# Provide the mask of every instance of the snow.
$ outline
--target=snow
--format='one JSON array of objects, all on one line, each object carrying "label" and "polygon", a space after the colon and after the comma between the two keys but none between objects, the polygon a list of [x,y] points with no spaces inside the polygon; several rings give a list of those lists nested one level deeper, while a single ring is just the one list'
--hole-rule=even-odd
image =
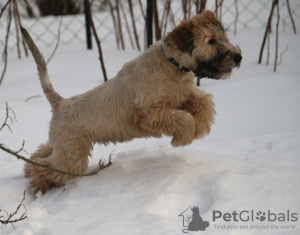
[{"label": "snow", "polygon": [[[201,80],[201,89],[213,94],[217,112],[216,121],[209,136],[202,140],[196,140],[189,146],[175,149],[170,145],[170,137],[143,139],[137,139],[131,142],[108,146],[96,145],[89,163],[89,171],[96,167],[100,158],[106,161],[111,153],[113,165],[94,176],[78,178],[67,182],[64,187],[53,189],[44,195],[32,193],[28,181],[23,174],[23,162],[0,150],[0,209],[5,210],[9,213],[14,211],[22,199],[24,189],[27,197],[24,202],[28,218],[11,226],[0,224],[0,234],[20,234],[24,235],[41,234],[182,234],[183,222],[179,215],[190,206],[198,206],[203,220],[209,221],[210,225],[205,232],[189,232],[193,234],[241,234],[245,235],[268,234],[300,234],[300,124],[300,94],[299,65],[300,43],[299,36],[287,30],[280,34],[279,53],[289,46],[276,73],[273,73],[274,51],[272,47],[270,58],[270,65],[258,65],[257,60],[263,34],[263,29],[239,31],[237,36],[228,35],[233,44],[238,44],[243,51],[243,61],[239,70],[235,70],[230,79],[217,81],[205,79]],[[5,119],[5,101],[14,111],[18,120],[10,124],[13,134],[5,127],[0,133],[0,142],[15,150],[19,150],[24,139],[26,150],[22,155],[28,157],[33,153],[39,144],[47,140],[48,126],[51,114],[49,105],[42,92],[36,73],[36,68],[32,57],[19,60],[15,54],[10,52],[6,76],[0,88],[0,124]],[[57,92],[66,97],[85,92],[103,82],[96,46],[92,51],[87,51],[82,43],[73,43],[59,48],[48,67],[50,78]],[[222,219],[213,221],[213,211],[220,211],[224,214],[245,211],[261,211],[275,213],[297,213],[297,221],[267,221],[233,221],[227,222]],[[115,43],[113,40],[102,44],[108,77],[113,77],[125,62],[136,57],[140,52],[130,50],[120,51],[112,49]],[[41,50],[47,59],[54,49],[41,46]],[[0,216],[6,217],[5,211],[1,211]],[[274,45],[274,34],[270,46]],[[24,101],[29,97],[41,96]],[[25,210],[21,208],[18,216]],[[291,226],[286,228],[275,226]],[[266,225],[263,229],[258,226]]]}]

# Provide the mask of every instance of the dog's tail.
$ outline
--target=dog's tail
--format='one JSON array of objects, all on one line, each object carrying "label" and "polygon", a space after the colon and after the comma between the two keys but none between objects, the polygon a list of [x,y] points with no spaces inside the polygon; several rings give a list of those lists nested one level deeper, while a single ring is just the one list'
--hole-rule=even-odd
[{"label": "dog's tail", "polygon": [[63,96],[62,98],[57,92],[56,93],[49,78],[46,63],[41,53],[33,41],[31,37],[25,28],[21,27],[21,31],[23,38],[32,54],[35,60],[37,67],[39,77],[42,88],[45,95],[54,110],[57,106],[58,106],[61,100],[63,100]]}]

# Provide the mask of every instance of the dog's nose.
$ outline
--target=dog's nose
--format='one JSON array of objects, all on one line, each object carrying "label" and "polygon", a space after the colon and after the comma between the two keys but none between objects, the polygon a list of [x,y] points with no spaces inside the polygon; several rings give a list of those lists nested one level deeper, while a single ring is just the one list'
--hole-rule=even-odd
[{"label": "dog's nose", "polygon": [[234,56],[234,60],[237,64],[238,63],[242,60],[242,56],[239,54],[238,54]]}]

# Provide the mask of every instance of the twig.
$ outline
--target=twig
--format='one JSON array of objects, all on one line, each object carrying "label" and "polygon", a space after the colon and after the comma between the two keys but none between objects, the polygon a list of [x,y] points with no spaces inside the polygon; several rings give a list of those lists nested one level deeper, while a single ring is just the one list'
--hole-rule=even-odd
[{"label": "twig", "polygon": [[118,29],[114,13],[113,7],[111,1],[108,1],[108,4],[110,8],[110,12],[112,17],[114,28],[116,40],[117,46],[118,51],[120,48],[119,44],[120,44],[119,34],[118,33]]},{"label": "twig", "polygon": [[223,1],[225,0],[220,0],[219,6],[220,8],[219,12],[220,12],[219,20],[222,21],[222,11]]},{"label": "twig", "polygon": [[120,1],[119,4],[124,17],[125,23],[125,24],[129,37],[132,48],[135,49],[135,48],[132,37],[130,29],[127,18],[126,13],[123,6],[122,1]]},{"label": "twig", "polygon": [[279,7],[278,0],[276,0],[277,6],[277,17],[276,32],[276,45],[275,56],[274,71],[275,72],[276,72],[277,66],[278,50],[278,32],[280,17],[279,11]]},{"label": "twig", "polygon": [[98,49],[100,62],[104,78],[105,83],[107,80],[106,70],[105,68],[104,61],[103,57],[102,52],[100,41],[96,30],[94,24],[93,17],[92,19],[91,9],[89,1],[87,1],[88,8],[88,12],[90,20],[91,25],[93,32],[94,35],[96,40]]},{"label": "twig", "polygon": [[23,140],[21,148],[17,151],[14,153],[18,154],[20,152],[24,150],[25,141]]},{"label": "twig", "polygon": [[4,6],[1,10],[0,15],[0,19],[2,15],[2,14],[10,2],[12,0],[8,0]]},{"label": "twig", "polygon": [[262,60],[262,57],[265,44],[267,36],[267,35],[269,32],[271,28],[271,22],[273,13],[275,6],[278,1],[279,0],[273,0],[272,6],[269,17],[265,32],[264,36],[263,41],[260,52],[259,59],[258,63],[260,64]]},{"label": "twig", "polygon": [[13,14],[15,21],[15,28],[16,32],[17,44],[16,42],[17,46],[18,57],[20,60],[21,56],[20,47],[19,32],[20,25],[17,24],[19,23],[17,19],[19,18],[17,18],[18,14],[18,9],[17,5],[16,0],[13,0]]},{"label": "twig", "polygon": [[55,168],[50,167],[47,165],[41,164],[37,162],[31,160],[18,154],[18,152],[22,151],[23,150],[22,148],[18,151],[14,151],[8,148],[4,147],[4,145],[0,143],[0,149],[16,157],[20,160],[22,160],[33,165],[39,166],[40,167],[45,168],[52,171],[57,172],[61,174],[75,176],[91,176],[96,174],[100,171],[112,165],[111,158],[111,153],[109,156],[109,162],[106,164],[105,165],[100,158],[98,165],[95,169],[90,172],[85,174],[81,174],[63,171]]},{"label": "twig", "polygon": [[206,0],[201,0],[200,12],[199,13],[203,12],[202,11],[206,9]]},{"label": "twig", "polygon": [[157,41],[161,39],[161,28],[159,24],[159,15],[158,11],[157,2],[156,0],[153,0],[153,14],[155,26],[155,33],[156,39]]},{"label": "twig", "polygon": [[120,17],[119,4],[119,0],[116,0],[116,9],[118,22],[119,34],[121,42],[122,49],[124,50],[125,48],[124,40],[123,38],[122,25]]},{"label": "twig", "polygon": [[287,51],[288,51],[289,48],[288,44],[286,48],[286,49],[282,51],[280,55],[280,59],[278,63],[278,67],[282,62],[283,54]]},{"label": "twig", "polygon": [[266,64],[269,65],[270,51],[270,37],[271,31],[270,33],[271,29],[269,29],[267,36],[267,59]]},{"label": "twig", "polygon": [[[190,0],[188,1],[188,15],[187,18],[189,19],[191,17],[192,3],[191,4],[192,0]],[[202,0],[201,0],[201,4],[202,4]],[[201,6],[202,6],[202,5]]]},{"label": "twig", "polygon": [[293,18],[292,13],[290,9],[290,7],[289,0],[286,0],[287,4],[288,11],[292,22],[294,33],[294,34],[298,33],[296,31],[295,23]]},{"label": "twig", "polygon": [[52,53],[48,59],[46,63],[47,64],[48,64],[54,55],[59,46],[60,36],[61,27],[62,23],[62,18],[63,20],[62,14],[61,16],[58,30],[57,42],[55,47]]},{"label": "twig", "polygon": [[[15,6],[15,10],[16,12],[15,17],[15,21],[18,22],[18,27],[16,27],[17,29],[17,35],[18,33],[18,32],[20,29],[21,24],[22,26],[20,16],[18,8],[18,3],[17,5],[16,0],[14,0]],[[25,56],[28,57],[28,51],[24,40],[22,40],[22,42],[23,48],[25,52]],[[19,36],[18,37],[19,39]]]},{"label": "twig", "polygon": [[[1,210],[0,208],[0,212],[3,211],[5,211],[8,217],[6,220],[4,220],[0,219],[0,223],[5,224],[3,225],[11,224],[14,228],[13,223],[15,223],[21,221],[27,218],[27,211],[25,205],[23,203],[25,199],[25,191],[24,189],[24,193],[22,201],[20,203],[15,211],[16,212],[10,213],[8,216],[8,214],[5,210]],[[18,212],[21,207],[22,206],[23,206],[25,210],[25,211],[20,217],[16,219],[12,219]],[[3,218],[3,216],[0,216],[0,218]]]},{"label": "twig", "polygon": [[[7,65],[7,50],[9,34],[11,22],[12,17],[11,14],[12,16],[11,9],[11,1],[7,2],[9,3],[9,7],[8,20],[7,32],[6,36],[4,49],[3,54],[4,66],[2,74],[0,80],[0,86],[2,82],[6,71]],[[2,12],[1,13],[2,15]]]},{"label": "twig", "polygon": [[170,0],[170,10],[169,8],[170,15],[169,13],[170,17],[170,18],[174,28],[176,27],[175,19],[174,18],[174,13],[173,15],[171,4],[172,3]]},{"label": "twig", "polygon": [[219,19],[218,14],[218,0],[215,0],[215,10],[216,18]]},{"label": "twig", "polygon": [[130,11],[131,16],[132,20],[133,29],[135,37],[136,44],[139,51],[141,50],[140,48],[138,34],[136,28],[135,20],[134,18],[134,14],[132,6],[132,4],[131,0],[128,0]]},{"label": "twig", "polygon": [[[111,158],[111,153],[109,156],[109,162],[105,165],[100,158],[99,162],[97,168],[96,168],[89,173],[85,174],[82,174],[67,172],[57,169],[47,166],[49,165],[44,165],[37,162],[31,160],[25,157],[20,155],[19,153],[24,150],[25,141],[23,141],[21,148],[17,151],[12,150],[7,147],[5,147],[3,143],[0,143],[0,149],[18,158],[19,159],[31,164],[48,169],[49,170],[57,172],[62,174],[76,176],[89,176],[97,174],[100,171],[112,165]],[[9,110],[10,112],[11,110],[14,115],[14,120],[15,118],[16,120],[14,111],[8,107],[8,105],[6,102],[6,117],[3,124],[0,129],[0,132],[6,125],[12,133],[11,127],[7,124],[7,120],[10,119],[13,121],[11,117],[9,115]]]},{"label": "twig", "polygon": [[37,96],[32,96],[27,98],[25,101],[26,102],[30,100],[30,99],[42,97],[41,95],[35,95]]},{"label": "twig", "polygon": [[[12,130],[7,122],[8,120],[12,120],[11,121],[13,124],[13,119],[14,119],[16,120],[16,117],[14,112],[10,107],[9,109],[8,104],[6,101],[6,117],[0,129],[1,132],[2,130],[6,125],[11,132],[12,132]],[[9,111],[11,111],[13,113],[14,117],[14,118],[13,118],[9,115]]]},{"label": "twig", "polygon": [[143,4],[142,4],[141,0],[139,0],[139,4],[142,16],[143,16],[145,22],[144,33],[144,47],[146,50],[147,46],[147,18],[145,12],[143,8]]},{"label": "twig", "polygon": [[237,26],[239,15],[238,5],[237,0],[235,0],[234,4],[235,2],[235,8],[236,12],[234,24],[234,35],[238,34],[237,33]]},{"label": "twig", "polygon": [[[165,36],[167,28],[168,18],[170,10],[171,4],[171,0],[168,0],[167,2],[166,0],[165,7],[164,15],[166,11],[166,15],[164,27],[164,31],[161,33],[163,33],[163,37]],[[163,29],[163,21],[161,24],[161,32]]]},{"label": "twig", "polygon": [[182,0],[182,6],[183,14],[184,18],[183,16],[184,20],[186,20],[187,10],[187,0]]}]

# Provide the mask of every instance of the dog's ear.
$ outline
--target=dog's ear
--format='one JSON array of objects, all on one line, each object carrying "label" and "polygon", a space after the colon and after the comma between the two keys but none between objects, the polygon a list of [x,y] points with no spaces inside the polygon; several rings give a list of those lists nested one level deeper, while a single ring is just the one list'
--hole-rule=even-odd
[{"label": "dog's ear", "polygon": [[187,20],[183,20],[180,24],[180,25],[176,27],[173,31],[169,32],[164,40],[164,42],[168,45],[172,45],[182,52],[187,53],[191,55],[194,48],[194,43],[192,30],[193,28],[192,22]]}]

